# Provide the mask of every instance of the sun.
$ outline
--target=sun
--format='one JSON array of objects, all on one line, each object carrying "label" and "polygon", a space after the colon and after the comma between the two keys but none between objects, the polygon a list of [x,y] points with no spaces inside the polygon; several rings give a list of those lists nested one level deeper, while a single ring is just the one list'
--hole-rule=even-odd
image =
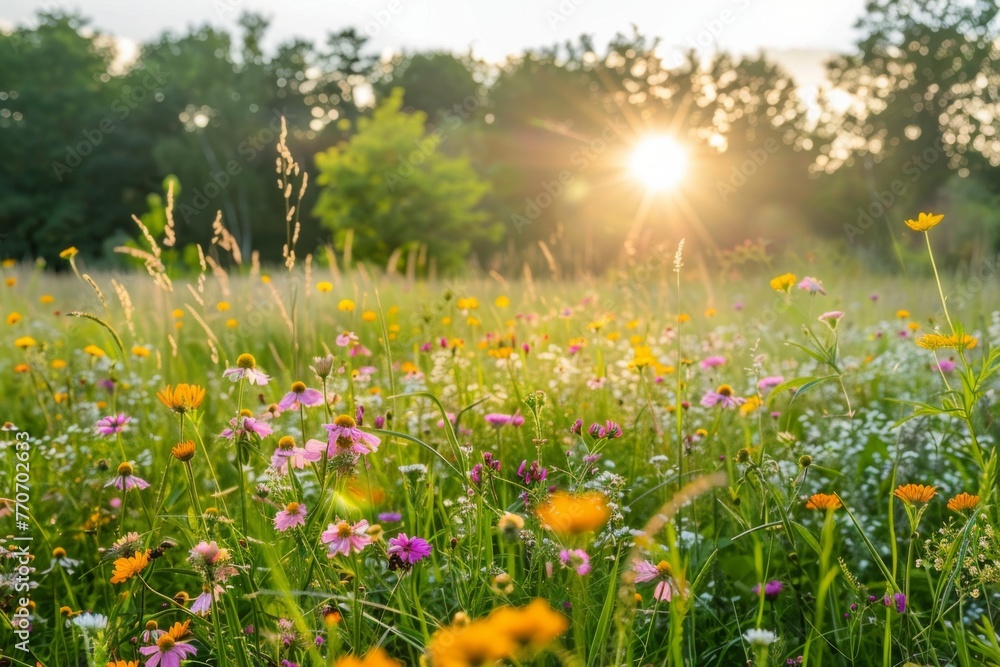
[{"label": "sun", "polygon": [[687,171],[688,159],[686,149],[672,137],[667,135],[652,135],[641,140],[634,149],[629,162],[630,171],[635,178],[650,190],[660,191],[673,189],[681,182]]}]

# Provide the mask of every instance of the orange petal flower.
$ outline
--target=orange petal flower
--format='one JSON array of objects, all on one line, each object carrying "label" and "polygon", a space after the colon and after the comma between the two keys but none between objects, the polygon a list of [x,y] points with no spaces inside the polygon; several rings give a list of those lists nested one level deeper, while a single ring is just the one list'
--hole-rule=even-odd
[{"label": "orange petal flower", "polygon": [[109,583],[115,584],[122,583],[133,577],[138,575],[148,564],[149,560],[148,556],[149,550],[138,552],[133,556],[120,558],[114,562],[114,571]]},{"label": "orange petal flower", "polygon": [[843,505],[840,499],[837,495],[833,494],[818,493],[811,496],[805,505],[807,509],[814,510],[835,510],[841,508]]},{"label": "orange petal flower", "polygon": [[605,497],[597,491],[576,496],[563,491],[556,491],[549,500],[536,511],[540,520],[556,533],[567,534],[579,534],[598,530],[606,524],[611,514]]},{"label": "orange petal flower", "polygon": [[898,487],[893,493],[893,495],[909,505],[928,502],[936,493],[936,488],[932,486],[921,485],[917,484],[906,484]]},{"label": "orange petal flower", "polygon": [[165,406],[178,413],[184,413],[198,408],[204,399],[206,391],[202,386],[180,383],[175,388],[169,385],[164,389],[157,393],[157,397]]},{"label": "orange petal flower", "polygon": [[961,512],[974,509],[980,501],[980,497],[977,495],[972,495],[966,492],[963,492],[950,499],[947,504],[947,509],[957,512]]}]

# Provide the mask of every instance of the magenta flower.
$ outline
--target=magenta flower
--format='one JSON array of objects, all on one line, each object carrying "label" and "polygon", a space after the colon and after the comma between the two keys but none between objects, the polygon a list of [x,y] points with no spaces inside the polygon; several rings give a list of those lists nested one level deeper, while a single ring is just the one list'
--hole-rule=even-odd
[{"label": "magenta flower", "polygon": [[105,436],[117,434],[122,432],[124,426],[133,419],[127,416],[123,413],[120,414],[104,417],[99,420],[96,425],[96,429],[99,434]]},{"label": "magenta flower", "polygon": [[322,405],[324,401],[323,393],[316,389],[307,388],[303,382],[297,381],[292,384],[291,389],[278,403],[278,407],[281,411],[290,410],[297,410],[303,407],[311,407]]},{"label": "magenta flower", "polygon": [[783,383],[785,378],[782,376],[768,376],[763,378],[758,382],[757,387],[760,392],[765,393],[771,389]]},{"label": "magenta flower", "polygon": [[352,525],[344,520],[340,520],[336,523],[330,523],[327,530],[322,533],[321,541],[328,546],[327,558],[332,558],[338,554],[348,555],[362,551],[372,541],[367,532],[369,525],[366,519]]},{"label": "magenta flower", "polygon": [[286,505],[284,510],[278,512],[274,519],[274,526],[279,532],[284,532],[296,526],[304,525],[307,512],[306,506],[297,502],[291,502]]},{"label": "magenta flower", "polygon": [[340,415],[334,419],[334,424],[322,424],[328,432],[327,457],[333,457],[348,451],[352,451],[360,456],[376,452],[381,442],[380,438],[357,428],[357,423],[354,418],[349,415]]},{"label": "magenta flower", "polygon": [[181,661],[197,653],[197,649],[187,642],[178,640],[168,632],[159,637],[156,644],[139,648],[139,652],[147,657],[145,667],[180,667]]},{"label": "magenta flower", "polygon": [[700,361],[700,367],[703,369],[709,369],[718,367],[723,365],[726,361],[724,357],[720,356],[710,356]]},{"label": "magenta flower", "polygon": [[[272,434],[273,430],[269,425],[248,415],[242,415],[238,418],[234,418],[230,420],[230,428],[225,429],[221,434],[221,437],[232,439],[234,436],[255,435],[262,438]],[[236,428],[238,423],[240,423],[240,427]]]},{"label": "magenta flower", "polygon": [[114,485],[119,491],[127,491],[133,488],[141,490],[148,488],[150,484],[144,480],[138,477],[133,475],[133,466],[126,462],[119,465],[116,476],[107,482],[104,486],[106,487]]},{"label": "magenta flower", "polygon": [[560,553],[560,562],[566,567],[574,570],[580,576],[586,576],[591,570],[589,555],[583,549],[575,549],[569,550],[563,549]]},{"label": "magenta flower", "polygon": [[403,563],[412,565],[429,556],[433,550],[431,546],[425,539],[418,537],[409,537],[404,533],[400,533],[399,535],[388,540],[389,546],[387,552],[390,557],[395,556]]},{"label": "magenta flower", "polygon": [[806,276],[797,286],[800,289],[805,290],[812,294],[820,293],[818,294],[827,295],[822,285],[821,281],[815,278]]},{"label": "magenta flower", "polygon": [[623,433],[621,427],[615,422],[607,419],[603,426],[593,422],[588,431],[592,437],[600,439],[613,439],[621,437]]},{"label": "magenta flower", "polygon": [[384,523],[394,523],[398,522],[402,520],[402,515],[397,512],[383,512],[378,515],[379,522]]},{"label": "magenta flower", "polygon": [[951,359],[944,359],[937,363],[937,368],[944,373],[949,373],[953,371],[956,367],[956,363]]},{"label": "magenta flower", "polygon": [[701,400],[701,404],[705,407],[713,407],[718,406],[723,409],[727,409],[737,407],[746,402],[745,398],[733,396],[731,387],[724,385],[717,391],[708,391]]},{"label": "magenta flower", "polygon": [[[783,583],[775,579],[764,583],[764,596],[766,600],[773,601],[777,599],[783,588]],[[753,588],[754,595],[760,595],[761,588],[760,583]]]},{"label": "magenta flower", "polygon": [[506,425],[511,425],[515,427],[521,426],[524,422],[524,418],[519,414],[508,415],[500,413],[488,413],[484,415],[485,421],[490,425],[496,428],[500,428]]},{"label": "magenta flower", "polygon": [[654,592],[654,599],[669,602],[677,591],[672,578],[669,565],[664,561],[658,565],[654,565],[648,561],[636,561],[634,565],[636,583],[657,582]]}]

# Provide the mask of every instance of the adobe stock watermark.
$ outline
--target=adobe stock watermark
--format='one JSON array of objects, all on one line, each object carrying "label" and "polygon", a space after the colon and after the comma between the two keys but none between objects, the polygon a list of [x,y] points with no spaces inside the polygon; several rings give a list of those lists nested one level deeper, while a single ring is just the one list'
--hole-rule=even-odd
[{"label": "adobe stock watermark", "polygon": [[769,159],[773,155],[780,150],[780,145],[776,139],[770,137],[764,143],[762,148],[750,149],[746,151],[747,159],[732,167],[729,177],[727,181],[716,180],[716,187],[722,201],[724,202],[740,188],[748,182]]},{"label": "adobe stock watermark", "polygon": [[885,217],[891,207],[907,190],[909,186],[916,183],[927,170],[941,158],[941,152],[937,149],[929,146],[920,154],[903,163],[902,171],[904,175],[909,176],[909,180],[896,179],[891,182],[887,190],[876,192],[867,208],[857,207],[858,216],[855,224],[849,223],[844,224],[843,229],[848,241],[852,245],[872,227],[876,221]]},{"label": "adobe stock watermark", "polygon": [[478,95],[465,97],[462,102],[454,104],[452,108],[446,111],[442,118],[442,122],[436,127],[434,131],[420,141],[414,142],[414,150],[399,158],[398,166],[394,169],[383,174],[383,180],[389,192],[393,192],[398,185],[416,173],[418,167],[424,163],[437,148],[443,140],[447,132],[455,131],[478,110],[483,107],[486,100],[483,96]]},{"label": "adobe stock watermark", "polygon": [[554,28],[559,25],[568,21],[587,0],[562,0],[553,8],[546,10],[545,16],[550,28]]},{"label": "adobe stock watermark", "polygon": [[[525,198],[525,206],[521,213],[514,213],[509,217],[516,231],[522,234],[524,227],[530,225],[563,194],[570,183],[578,176],[586,171],[613,143],[621,138],[629,131],[629,127],[621,117],[607,119],[599,135],[583,142],[570,156],[570,162],[574,170],[566,169],[561,171],[550,181],[542,180],[540,192]],[[572,122],[566,122],[565,126],[570,126]]]},{"label": "adobe stock watermark", "polygon": [[267,126],[259,131],[246,137],[237,147],[237,152],[244,160],[229,159],[223,168],[213,172],[207,182],[193,191],[193,200],[178,203],[175,208],[175,214],[188,223],[196,216],[210,207],[212,203],[230,184],[233,178],[242,173],[245,165],[253,161],[259,153],[276,140],[280,133],[282,113],[275,110]]},{"label": "adobe stock watermark", "polygon": [[[686,45],[696,52],[703,53],[716,48],[718,44],[718,39],[726,30],[730,26],[738,20],[739,14],[745,11],[749,6],[751,0],[732,0],[732,8],[723,9],[714,19],[703,21],[701,28],[695,33],[688,37]],[[670,67],[681,67],[684,63],[684,56],[680,53],[675,52]]]},{"label": "adobe stock watermark", "polygon": [[140,87],[123,86],[121,94],[110,106],[110,113],[101,119],[96,127],[82,130],[82,140],[75,144],[66,146],[66,157],[62,162],[56,161],[52,163],[53,173],[61,183],[64,177],[82,164],[85,158],[92,154],[108,135],[116,131],[121,123],[142,103],[162,89],[169,76],[153,67],[144,67],[148,72],[141,82]]}]

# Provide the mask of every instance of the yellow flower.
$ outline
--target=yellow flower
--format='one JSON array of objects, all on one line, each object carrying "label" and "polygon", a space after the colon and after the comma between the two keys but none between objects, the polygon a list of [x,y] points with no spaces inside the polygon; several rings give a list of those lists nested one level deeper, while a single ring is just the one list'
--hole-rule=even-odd
[{"label": "yellow flower", "polygon": [[105,357],[106,355],[105,351],[96,345],[91,344],[86,346],[83,350],[86,353],[96,358]]},{"label": "yellow flower", "polygon": [[2,265],[5,268],[13,268],[16,264],[16,260],[12,258],[8,258],[3,260]]},{"label": "yellow flower", "polygon": [[480,321],[479,319],[473,316],[469,316],[467,319],[467,325],[475,327],[475,326],[479,326],[481,322]]},{"label": "yellow flower", "polygon": [[896,311],[896,316],[901,319],[906,319],[910,317],[911,316],[910,311],[903,309],[901,309]]},{"label": "yellow flower", "polygon": [[332,291],[333,287],[332,283],[325,281],[321,281],[316,284],[316,288],[318,292],[324,293],[328,293]]},{"label": "yellow flower", "polygon": [[59,256],[63,259],[71,259],[77,255],[79,251],[75,246],[71,246],[60,252]]},{"label": "yellow flower", "polygon": [[132,355],[137,357],[144,358],[148,358],[150,355],[150,350],[143,346],[133,346],[131,350]]},{"label": "yellow flower", "polygon": [[472,310],[477,309],[479,305],[478,300],[474,297],[470,297],[466,298],[458,298],[456,305],[459,310]]},{"label": "yellow flower", "polygon": [[911,332],[916,332],[920,327],[919,323],[910,321],[907,325],[907,327]]},{"label": "yellow flower", "polygon": [[774,278],[770,281],[770,285],[774,290],[779,292],[790,293],[790,292],[796,281],[796,275],[789,273],[784,274]]},{"label": "yellow flower", "polygon": [[51,367],[55,370],[61,370],[67,368],[67,362],[62,359],[54,359],[51,363]]},{"label": "yellow flower", "polygon": [[226,321],[226,327],[229,328],[237,328],[238,326],[238,322],[235,318],[231,318]]},{"label": "yellow flower", "polygon": [[843,506],[841,501],[837,495],[831,494],[818,493],[811,496],[806,503],[806,508],[812,510],[836,510]]},{"label": "yellow flower", "polygon": [[501,308],[507,308],[510,304],[510,299],[506,296],[501,295],[496,298],[494,303],[496,307]]},{"label": "yellow flower", "polygon": [[109,583],[115,584],[122,583],[133,577],[138,575],[148,564],[149,560],[149,551],[147,550],[142,552],[138,552],[131,557],[125,557],[117,559],[114,563],[114,571]]},{"label": "yellow flower", "polygon": [[917,339],[916,344],[920,347],[931,350],[935,350],[943,348],[949,348],[958,350],[971,349],[977,346],[979,340],[967,334],[962,334],[960,339],[957,335],[946,335],[934,333],[932,334],[926,334]]},{"label": "yellow flower", "polygon": [[13,277],[8,277],[5,282],[7,287],[14,287],[17,283],[17,279]]},{"label": "yellow flower", "polygon": [[761,407],[760,399],[756,395],[752,395],[740,406],[739,410],[742,415],[749,415]]},{"label": "yellow flower", "polygon": [[516,647],[508,636],[497,633],[489,622],[482,620],[465,625],[454,625],[440,629],[433,634],[427,646],[427,652],[434,667],[472,667],[478,665],[492,665],[501,660],[511,657]]},{"label": "yellow flower", "polygon": [[219,312],[225,312],[230,310],[230,306],[229,302],[225,301],[221,301],[217,303],[216,307]]},{"label": "yellow flower", "polygon": [[909,505],[928,502],[936,493],[936,488],[932,486],[921,485],[913,483],[899,486],[892,494]]},{"label": "yellow flower", "polygon": [[338,310],[345,312],[353,312],[355,308],[355,304],[352,300],[348,299],[342,299],[338,304]]},{"label": "yellow flower", "polygon": [[32,337],[28,336],[17,338],[14,342],[15,347],[22,349],[26,349],[34,346],[38,343]]},{"label": "yellow flower", "polygon": [[683,324],[691,320],[691,316],[687,313],[682,313],[677,316],[678,323]]},{"label": "yellow flower", "polygon": [[266,274],[261,274],[261,279],[262,283],[267,284],[271,282],[270,276]]},{"label": "yellow flower", "polygon": [[339,658],[335,664],[335,667],[402,667],[402,663],[392,658],[382,648],[375,648],[364,655],[363,659],[353,655],[349,655]]},{"label": "yellow flower", "polygon": [[966,492],[962,492],[949,500],[947,504],[948,509],[956,512],[960,512],[974,509],[978,504],[981,498],[977,495],[972,495]]},{"label": "yellow flower", "polygon": [[943,218],[943,214],[936,214],[920,212],[916,221],[909,219],[905,221],[905,224],[912,229],[916,231],[925,232],[937,225]]},{"label": "yellow flower", "polygon": [[704,315],[707,319],[708,318],[714,317],[717,313],[716,309],[714,308],[708,308],[704,311]]},{"label": "yellow flower", "polygon": [[582,495],[575,496],[563,491],[557,491],[550,496],[548,501],[537,510],[538,518],[556,533],[574,535],[598,530],[605,525],[610,517],[610,512],[605,497],[598,492],[589,492]]},{"label": "yellow flower", "polygon": [[529,604],[519,608],[499,607],[486,620],[498,635],[509,637],[520,649],[541,649],[568,630],[569,622],[564,615],[552,609],[548,602],[542,599],[536,599]]},{"label": "yellow flower", "polygon": [[18,312],[14,311],[9,313],[6,319],[7,325],[14,325],[21,321],[22,317]]},{"label": "yellow flower", "polygon": [[167,407],[175,412],[182,414],[198,408],[204,399],[206,391],[202,386],[180,383],[175,388],[169,385],[164,389],[157,393],[158,399]]},{"label": "yellow flower", "polygon": [[365,310],[362,314],[362,320],[366,322],[375,322],[377,318],[377,314],[373,311],[369,310]]},{"label": "yellow flower", "polygon": [[54,303],[54,298],[52,295],[46,294],[39,297],[39,303],[46,305]]}]

